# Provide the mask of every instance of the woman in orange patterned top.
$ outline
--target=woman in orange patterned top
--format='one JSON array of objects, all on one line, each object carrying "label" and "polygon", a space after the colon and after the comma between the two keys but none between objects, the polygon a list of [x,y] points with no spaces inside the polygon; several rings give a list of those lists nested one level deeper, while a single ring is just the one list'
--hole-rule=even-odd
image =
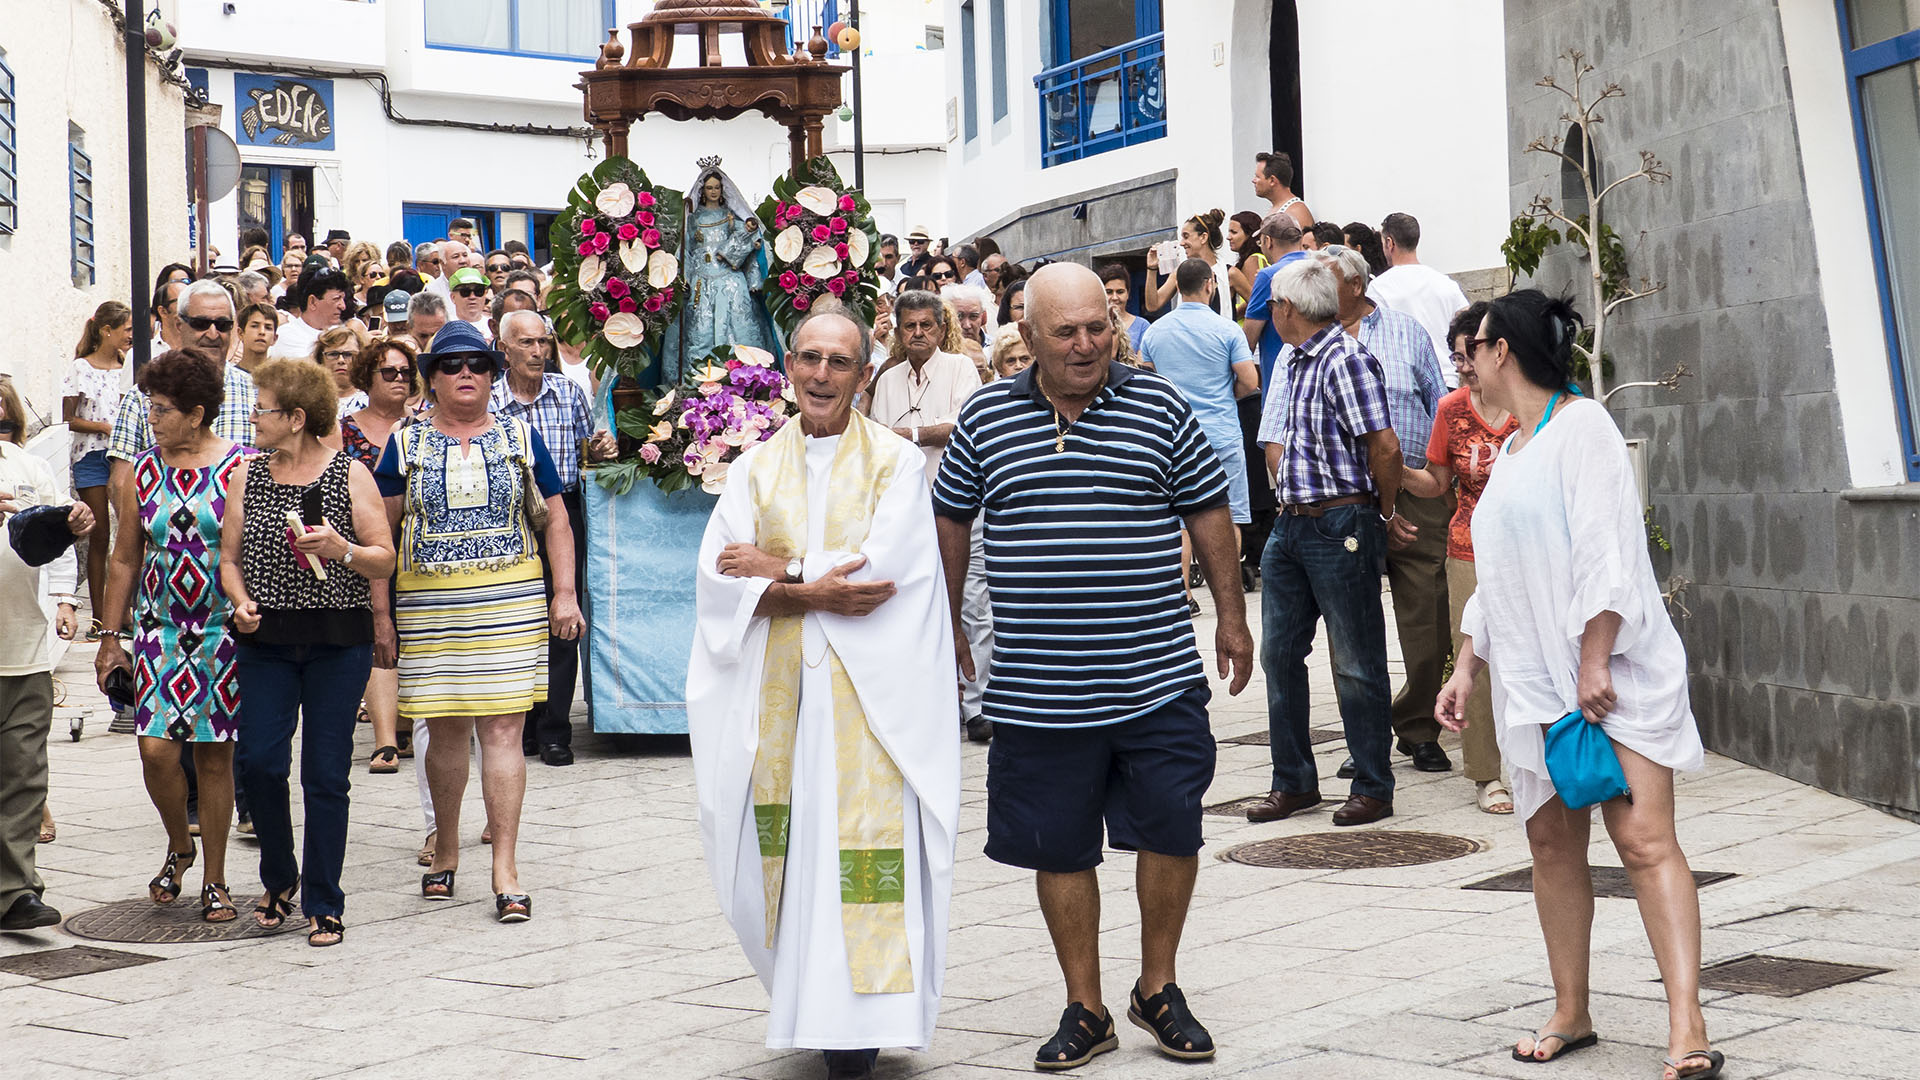
[{"label": "woman in orange patterned top", "polygon": [[[1417,496],[1435,498],[1457,485],[1457,508],[1448,528],[1447,575],[1454,646],[1458,650],[1462,610],[1477,586],[1470,522],[1502,443],[1518,428],[1511,414],[1492,408],[1482,399],[1471,356],[1463,344],[1476,334],[1489,305],[1479,301],[1458,313],[1449,328],[1449,340],[1461,387],[1443,397],[1437,405],[1425,469],[1405,471],[1403,489]],[[1465,775],[1478,786],[1477,804],[1485,813],[1512,814],[1514,806],[1510,791],[1502,778],[1500,753],[1494,736],[1489,682],[1478,679],[1466,710],[1471,721],[1463,733]]]}]

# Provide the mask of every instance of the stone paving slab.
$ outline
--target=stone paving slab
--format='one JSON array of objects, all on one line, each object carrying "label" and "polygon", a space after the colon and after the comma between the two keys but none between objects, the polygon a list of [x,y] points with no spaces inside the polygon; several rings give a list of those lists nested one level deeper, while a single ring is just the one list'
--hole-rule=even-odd
[{"label": "stone paving slab", "polygon": [[[574,768],[531,766],[519,862],[538,917],[514,928],[492,923],[476,780],[458,826],[467,843],[458,902],[421,902],[413,855],[423,837],[411,760],[395,776],[354,775],[346,942],[314,951],[299,933],[264,941],[132,946],[162,962],[46,982],[0,973],[0,1076],[30,1080],[131,1076],[414,1077],[426,1075],[797,1080],[821,1075],[818,1054],[765,1048],[765,997],[717,910],[696,832],[691,770],[683,741],[579,735]],[[1542,1077],[1506,1050],[1550,1012],[1552,995],[1531,894],[1466,891],[1461,886],[1529,864],[1519,823],[1478,813],[1464,778],[1397,767],[1396,816],[1368,829],[1432,831],[1474,839],[1482,850],[1448,862],[1386,870],[1265,870],[1220,859],[1236,843],[1329,831],[1343,742],[1317,747],[1327,805],[1268,826],[1213,816],[1184,941],[1180,979],[1222,1050],[1193,1076],[1383,1078]],[[1789,999],[1709,992],[1708,1021],[1736,1076],[1804,1080],[1849,1076],[1912,1078],[1920,1053],[1920,934],[1912,918],[1920,884],[1920,827],[1722,757],[1677,784],[1676,820],[1694,868],[1739,875],[1701,891],[1707,962],[1758,953],[1890,967],[1887,974]],[[1064,1003],[1030,874],[985,861],[984,748],[967,745],[944,1013],[931,1049],[883,1055],[882,1078],[996,1080],[1024,1074]],[[91,687],[91,648],[74,647],[57,673],[66,697],[50,750],[59,841],[39,851],[51,901],[69,913],[142,895],[165,840],[144,791],[132,739],[108,734],[105,707]],[[1553,1080],[1656,1076],[1665,1032],[1660,983],[1633,903],[1600,900],[1594,926],[1593,1005],[1604,1043],[1554,1066]],[[1103,869],[1103,985],[1119,1003],[1140,953],[1131,855],[1111,852]],[[1122,1019],[1120,1048],[1074,1074],[1113,1080],[1186,1074]],[[1222,745],[1209,804],[1262,792],[1271,769],[1266,747]],[[1264,689],[1258,676],[1238,699],[1215,686],[1213,726],[1221,738],[1265,729]],[[243,907],[257,896],[255,841],[235,837],[227,874]],[[1310,659],[1316,725],[1339,727],[1323,638]],[[58,931],[0,936],[0,955],[70,946],[76,940]],[[1619,865],[1602,829],[1594,829],[1593,863]],[[71,714],[87,719],[80,742],[63,737]],[[1211,664],[1212,621],[1196,626]]]}]

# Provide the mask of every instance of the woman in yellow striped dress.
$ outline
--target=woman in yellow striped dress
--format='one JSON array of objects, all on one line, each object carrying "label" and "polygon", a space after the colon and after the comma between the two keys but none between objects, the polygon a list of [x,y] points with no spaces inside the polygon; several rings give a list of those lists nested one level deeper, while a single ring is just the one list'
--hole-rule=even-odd
[{"label": "woman in yellow striped dress", "polygon": [[[520,885],[514,851],[526,778],[520,739],[526,710],[547,697],[548,635],[576,639],[584,626],[574,592],[572,536],[552,460],[538,435],[525,421],[493,416],[488,410],[492,380],[500,374],[503,359],[470,323],[453,319],[418,358],[435,406],[431,417],[393,432],[375,473],[400,542],[392,608],[396,630],[400,715],[432,730],[423,756],[437,823],[434,857],[422,881],[422,895],[428,900],[451,900],[459,857],[459,811],[467,780],[469,732],[479,735],[484,799],[492,845],[492,886],[500,922],[529,919],[532,902]],[[543,531],[553,564],[554,596],[549,607],[533,528],[544,511]]]}]

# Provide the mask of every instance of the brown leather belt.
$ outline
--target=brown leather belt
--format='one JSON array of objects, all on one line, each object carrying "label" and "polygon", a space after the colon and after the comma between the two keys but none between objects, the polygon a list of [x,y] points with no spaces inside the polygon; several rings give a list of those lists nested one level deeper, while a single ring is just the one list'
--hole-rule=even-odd
[{"label": "brown leather belt", "polygon": [[1279,513],[1312,518],[1322,518],[1327,510],[1350,505],[1372,504],[1375,500],[1371,495],[1356,494],[1310,503],[1282,504],[1279,509]]}]

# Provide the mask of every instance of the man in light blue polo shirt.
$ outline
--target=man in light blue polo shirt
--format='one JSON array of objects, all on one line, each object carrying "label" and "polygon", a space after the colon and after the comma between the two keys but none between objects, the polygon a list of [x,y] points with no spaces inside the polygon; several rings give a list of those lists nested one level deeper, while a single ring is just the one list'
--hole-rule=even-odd
[{"label": "man in light blue polo shirt", "polygon": [[1236,525],[1250,522],[1247,465],[1236,400],[1259,392],[1259,371],[1242,333],[1231,321],[1215,313],[1210,306],[1216,286],[1211,267],[1199,259],[1182,261],[1175,277],[1181,301],[1177,308],[1151,325],[1142,340],[1142,354],[1155,371],[1171,381],[1191,406],[1198,424],[1227,473],[1230,511]]},{"label": "man in light blue polo shirt", "polygon": [[1262,253],[1271,264],[1256,275],[1242,319],[1242,327],[1247,343],[1258,351],[1258,365],[1263,404],[1272,384],[1272,373],[1283,344],[1270,316],[1273,277],[1282,268],[1308,255],[1301,245],[1303,230],[1288,212],[1278,211],[1268,215],[1257,234]]}]

